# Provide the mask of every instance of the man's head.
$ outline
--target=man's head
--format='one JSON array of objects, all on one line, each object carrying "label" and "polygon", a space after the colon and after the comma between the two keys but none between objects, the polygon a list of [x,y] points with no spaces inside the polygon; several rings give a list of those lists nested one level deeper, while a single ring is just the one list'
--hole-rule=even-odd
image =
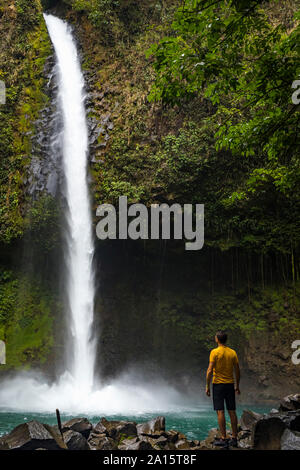
[{"label": "man's head", "polygon": [[227,335],[225,331],[221,330],[220,330],[216,332],[215,339],[216,343],[221,344],[225,344],[227,340]]}]

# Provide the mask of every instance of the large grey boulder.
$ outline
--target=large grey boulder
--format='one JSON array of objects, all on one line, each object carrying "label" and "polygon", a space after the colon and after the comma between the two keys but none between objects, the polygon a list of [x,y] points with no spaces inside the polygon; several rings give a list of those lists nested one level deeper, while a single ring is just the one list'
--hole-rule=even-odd
[{"label": "large grey boulder", "polygon": [[286,429],[283,434],[281,438],[281,450],[300,450],[300,433],[298,432],[294,432],[290,431],[292,430]]},{"label": "large grey boulder", "polygon": [[29,421],[31,422],[21,424],[14,429],[7,435],[6,435],[1,438],[2,444],[7,450],[35,450],[41,448],[48,450],[67,450],[67,447],[59,433],[51,426],[34,421]]},{"label": "large grey boulder", "polygon": [[104,418],[102,418],[95,428],[95,431],[101,431],[105,433],[110,437],[115,440],[119,440],[123,438],[129,437],[133,437],[137,436],[137,426],[135,422],[117,421],[109,421]]},{"label": "large grey boulder", "polygon": [[105,434],[107,431],[106,427],[103,425],[101,421],[99,421],[94,427],[92,432],[98,434],[96,433],[101,434]]},{"label": "large grey boulder", "polygon": [[63,438],[66,445],[69,450],[90,450],[90,448],[86,439],[81,433],[74,431],[70,430],[63,433]]},{"label": "large grey boulder", "polygon": [[263,416],[250,410],[244,410],[241,417],[240,422],[240,426],[241,430],[245,431],[249,430],[250,432],[252,428],[255,423]]},{"label": "large grey boulder", "polygon": [[173,444],[169,445],[170,443],[165,435],[161,435],[158,437],[153,437],[149,435],[139,435],[139,440],[149,443],[152,447],[153,449],[157,450],[161,450],[163,449],[168,450],[172,449],[175,450],[175,445]]},{"label": "large grey boulder", "polygon": [[92,424],[91,424],[87,418],[74,418],[62,424],[62,429],[63,433],[69,430],[71,430],[77,432],[81,434],[87,439],[88,439],[89,435],[93,428]]},{"label": "large grey boulder", "polygon": [[108,437],[104,434],[96,434],[92,433],[88,441],[88,444],[91,450],[116,450],[117,448],[117,444],[112,438]]},{"label": "large grey boulder", "polygon": [[281,450],[281,438],[286,428],[286,425],[283,420],[279,417],[272,415],[266,415],[257,421],[254,425],[252,429],[252,447],[256,450]]}]

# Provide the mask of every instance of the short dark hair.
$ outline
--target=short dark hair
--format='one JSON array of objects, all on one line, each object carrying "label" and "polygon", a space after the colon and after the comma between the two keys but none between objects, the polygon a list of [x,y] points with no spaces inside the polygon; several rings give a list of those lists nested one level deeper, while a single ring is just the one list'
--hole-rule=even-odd
[{"label": "short dark hair", "polygon": [[218,339],[218,340],[221,344],[225,344],[227,340],[227,333],[224,331],[222,330],[220,330],[216,332],[216,336]]}]

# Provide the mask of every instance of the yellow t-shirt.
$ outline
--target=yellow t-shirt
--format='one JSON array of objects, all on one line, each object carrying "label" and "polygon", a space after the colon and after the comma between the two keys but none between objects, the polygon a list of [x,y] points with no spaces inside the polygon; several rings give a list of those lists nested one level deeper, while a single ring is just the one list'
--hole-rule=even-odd
[{"label": "yellow t-shirt", "polygon": [[238,363],[238,358],[236,352],[232,349],[226,346],[219,346],[211,351],[210,356],[209,362],[213,362],[213,383],[234,383],[234,374],[233,376],[234,365]]}]

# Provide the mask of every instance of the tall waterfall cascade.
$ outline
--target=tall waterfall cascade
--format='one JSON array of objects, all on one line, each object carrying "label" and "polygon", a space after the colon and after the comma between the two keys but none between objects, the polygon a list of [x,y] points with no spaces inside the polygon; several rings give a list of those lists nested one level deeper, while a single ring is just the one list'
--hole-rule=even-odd
[{"label": "tall waterfall cascade", "polygon": [[128,371],[108,385],[94,381],[96,346],[92,337],[95,289],[95,283],[92,265],[94,252],[92,221],[87,179],[88,145],[88,131],[84,101],[85,97],[83,76],[75,41],[71,29],[66,22],[52,15],[44,15],[46,23],[56,56],[56,72],[58,84],[58,111],[62,118],[63,128],[59,136],[63,161],[63,168],[65,183],[65,198],[67,202],[66,252],[67,270],[66,288],[67,302],[66,322],[68,330],[65,336],[72,339],[66,344],[65,371],[52,385],[41,373],[26,371],[20,372],[14,377],[2,381],[0,389],[0,412],[8,410],[27,412],[55,412],[56,407],[66,414],[86,413],[95,416],[102,414],[137,414],[184,409],[181,395],[164,381],[142,378],[134,371]]},{"label": "tall waterfall cascade", "polygon": [[95,351],[91,337],[93,318],[94,290],[94,281],[92,263],[94,250],[92,232],[92,224],[87,181],[88,132],[84,102],[84,81],[76,46],[69,26],[61,20],[51,15],[44,15],[46,23],[55,52],[58,81],[59,99],[63,121],[62,144],[63,166],[65,178],[65,194],[68,207],[67,219],[68,225],[66,237],[67,241],[67,271],[66,290],[69,309],[69,319],[71,327],[72,339],[71,343],[68,347],[68,361],[70,365],[70,370],[77,388],[83,388],[85,393],[89,393],[92,389],[95,358]]}]

